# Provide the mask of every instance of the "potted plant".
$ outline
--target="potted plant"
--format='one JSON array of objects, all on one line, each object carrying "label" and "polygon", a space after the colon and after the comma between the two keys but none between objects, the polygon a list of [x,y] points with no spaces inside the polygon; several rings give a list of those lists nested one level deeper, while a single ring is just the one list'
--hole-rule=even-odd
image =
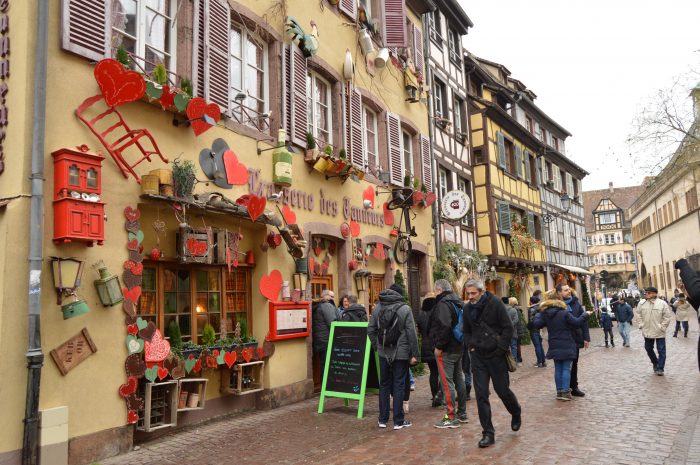
[{"label": "potted plant", "polygon": [[413,183],[413,189],[414,189],[412,198],[413,200],[413,206],[416,207],[420,206],[424,206],[424,193],[420,190],[420,186],[421,182],[418,178],[414,178]]},{"label": "potted plant", "polygon": [[306,137],[307,145],[305,155],[305,161],[310,162],[314,162],[318,158],[319,150],[318,150],[314,136],[310,132],[306,132]]},{"label": "potted plant", "polygon": [[195,166],[193,162],[189,160],[181,161],[177,159],[173,163],[173,176],[175,187],[175,191],[176,197],[187,199],[191,198],[195,183],[196,183]]},{"label": "potted plant", "polygon": [[333,153],[333,149],[331,145],[327,144],[324,149],[324,158],[326,159],[326,163],[325,172],[330,174],[337,172],[335,156],[334,158]]},{"label": "potted plant", "polygon": [[174,349],[171,347],[174,353],[179,354],[182,358],[186,360],[191,356],[195,359],[199,358],[204,347],[190,341],[188,341],[183,343],[179,349]]}]

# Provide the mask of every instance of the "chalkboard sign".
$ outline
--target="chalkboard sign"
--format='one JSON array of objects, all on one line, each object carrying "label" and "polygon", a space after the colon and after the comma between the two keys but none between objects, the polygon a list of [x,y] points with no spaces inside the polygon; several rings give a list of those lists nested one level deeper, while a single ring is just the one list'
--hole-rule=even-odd
[{"label": "chalkboard sign", "polygon": [[367,322],[334,322],[331,327],[327,354],[318,413],[323,413],[325,397],[337,397],[347,399],[351,399],[359,401],[358,418],[362,418],[364,403],[364,396],[367,391],[378,391],[379,385],[379,377],[377,360],[367,335]]}]

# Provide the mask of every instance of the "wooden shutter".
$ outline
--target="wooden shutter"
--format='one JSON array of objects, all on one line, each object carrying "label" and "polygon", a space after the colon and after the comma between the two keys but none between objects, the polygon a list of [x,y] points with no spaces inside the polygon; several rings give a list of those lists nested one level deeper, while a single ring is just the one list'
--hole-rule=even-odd
[{"label": "wooden shutter", "polygon": [[230,99],[230,88],[229,39],[231,27],[230,20],[231,13],[227,0],[209,0],[203,3],[205,8],[204,43],[204,82],[205,98],[219,105],[223,114],[229,115]]},{"label": "wooden shutter", "polygon": [[403,159],[401,147],[402,139],[399,116],[393,113],[387,112],[387,132],[389,161],[390,183],[399,186],[403,186]]},{"label": "wooden shutter", "polygon": [[562,181],[560,171],[558,167],[556,165],[552,165],[554,184],[554,188],[559,191],[561,191],[562,187]]},{"label": "wooden shutter", "polygon": [[535,218],[533,213],[531,212],[527,212],[527,232],[534,238],[536,234],[535,233]]},{"label": "wooden shutter", "polygon": [[420,138],[420,143],[422,167],[422,181],[426,188],[429,192],[433,191],[432,162],[431,152],[430,145],[430,141],[428,137],[421,135]]},{"label": "wooden shutter", "polygon": [[[283,48],[283,69],[284,75],[283,88],[284,122],[286,131],[288,136],[293,143],[306,148],[306,134],[308,130],[307,113],[307,97],[306,93],[307,67],[306,60],[296,46],[289,44]],[[318,148],[322,150],[323,146]]]},{"label": "wooden shutter", "polygon": [[501,168],[506,169],[507,164],[506,163],[506,155],[505,140],[503,135],[501,132],[497,132],[498,157],[498,164]]},{"label": "wooden shutter", "polygon": [[416,24],[411,23],[413,28],[413,35],[414,61],[415,67],[417,72],[424,74],[424,68],[423,39],[421,29],[415,25]]},{"label": "wooden shutter", "polygon": [[204,65],[205,21],[205,0],[200,0],[195,2],[194,7],[195,9],[193,17],[193,42],[192,46],[193,56],[192,62],[193,70],[197,70],[193,74],[193,90],[194,96],[205,96],[204,87],[205,80]]},{"label": "wooden shutter", "polygon": [[520,146],[516,145],[515,146],[515,160],[517,177],[522,178],[523,178],[522,150]]},{"label": "wooden shutter", "polygon": [[511,223],[510,208],[508,203],[497,201],[498,223],[498,229],[499,233],[504,234],[511,234]]},{"label": "wooden shutter", "polygon": [[363,133],[362,127],[363,113],[362,100],[360,92],[356,89],[350,91],[349,101],[350,105],[350,120],[347,122],[351,129],[351,146],[350,159],[352,163],[359,167],[364,168],[365,164],[364,156]]},{"label": "wooden shutter", "polygon": [[525,163],[524,177],[526,181],[530,183],[534,182],[531,175],[530,153],[529,151],[525,150],[524,153],[524,165]]},{"label": "wooden shutter", "polygon": [[408,46],[405,21],[406,13],[404,0],[384,0],[384,31],[383,35],[385,47],[400,47],[404,48]]},{"label": "wooden shutter", "polygon": [[340,11],[345,13],[353,19],[355,19],[357,15],[357,0],[340,0],[339,7]]},{"label": "wooden shutter", "polygon": [[95,61],[111,56],[110,46],[111,42],[111,25],[110,2],[102,0],[61,0],[62,11],[61,28],[62,48],[68,51]]}]

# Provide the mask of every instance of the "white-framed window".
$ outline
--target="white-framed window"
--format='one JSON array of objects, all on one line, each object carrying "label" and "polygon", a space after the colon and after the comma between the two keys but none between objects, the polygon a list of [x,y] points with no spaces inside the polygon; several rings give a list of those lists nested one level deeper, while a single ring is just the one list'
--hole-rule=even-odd
[{"label": "white-framed window", "polygon": [[451,61],[456,64],[461,64],[460,53],[460,49],[459,36],[451,27],[448,31],[448,47]]},{"label": "white-framed window", "polygon": [[136,56],[144,59],[144,63],[139,63],[148,71],[152,70],[157,64],[162,64],[169,70],[175,71],[176,28],[173,26],[178,2],[174,0],[113,0],[111,8],[112,36],[111,41],[112,55],[116,57],[116,52],[120,47]]},{"label": "white-framed window", "polygon": [[449,189],[448,182],[448,172],[444,169],[440,168],[439,171],[439,181],[440,197],[442,198],[445,196]]},{"label": "white-framed window", "polygon": [[606,254],[606,264],[616,264],[616,255],[614,254]]},{"label": "white-framed window", "polygon": [[379,165],[378,154],[377,121],[377,114],[371,110],[367,106],[363,106],[362,130],[363,138],[363,145],[365,149],[364,161],[370,168],[374,169]]},{"label": "white-framed window", "polygon": [[307,112],[308,130],[314,137],[317,141],[318,145],[321,151],[326,144],[332,144],[332,121],[331,104],[332,100],[331,93],[331,86],[326,80],[313,71],[309,71],[307,75]]},{"label": "white-framed window", "polygon": [[402,131],[402,153],[404,161],[404,175],[409,175],[412,177],[414,174],[413,156],[412,143],[412,138],[411,134],[405,131]]},{"label": "white-framed window", "polygon": [[616,222],[616,214],[614,213],[601,213],[597,215],[599,219],[599,224],[603,225],[608,224],[615,224]]},{"label": "white-framed window", "polygon": [[440,81],[436,79],[434,87],[435,89],[434,94],[434,104],[435,112],[437,117],[444,118],[449,117],[446,113],[447,109],[446,100],[446,88],[444,84]]},{"label": "white-framed window", "polygon": [[372,0],[359,0],[360,5],[368,12],[372,12]]},{"label": "white-framed window", "polygon": [[593,245],[592,242],[592,238],[591,236],[587,236],[586,239],[587,246],[591,246]]},{"label": "white-framed window", "polygon": [[608,245],[614,244],[616,243],[614,234],[605,234],[604,237],[605,244]]},{"label": "white-framed window", "polygon": [[[258,127],[259,116],[267,111],[269,107],[268,90],[268,50],[267,43],[254,36],[246,28],[236,24],[232,24],[229,43],[230,63],[230,95],[232,100],[231,105],[232,111],[239,121],[251,123],[254,127]],[[241,94],[246,96],[243,98],[238,98]]]},{"label": "white-framed window", "polygon": [[[470,182],[467,180],[462,178],[458,178],[458,184],[457,188],[461,191],[466,193],[471,200],[472,196]],[[461,220],[462,225],[468,226],[472,226],[473,223],[472,218],[472,213],[471,208]]]}]

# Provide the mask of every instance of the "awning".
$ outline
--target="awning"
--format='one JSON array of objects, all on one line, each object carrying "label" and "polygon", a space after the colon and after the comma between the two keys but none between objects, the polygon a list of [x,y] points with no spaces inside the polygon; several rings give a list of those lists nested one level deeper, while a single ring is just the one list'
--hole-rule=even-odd
[{"label": "awning", "polygon": [[575,273],[589,275],[593,275],[594,273],[579,267],[567,265],[559,264],[554,264],[554,266],[555,266],[566,269],[570,271]]}]

